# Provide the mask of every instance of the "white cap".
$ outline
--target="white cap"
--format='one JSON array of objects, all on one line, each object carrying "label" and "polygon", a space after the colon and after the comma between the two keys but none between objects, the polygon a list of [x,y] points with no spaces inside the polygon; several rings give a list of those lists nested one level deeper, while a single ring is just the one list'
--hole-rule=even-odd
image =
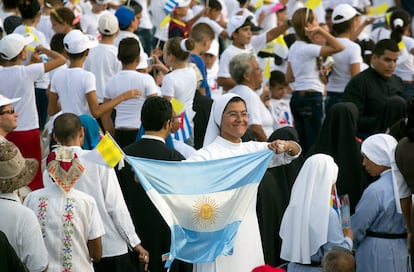
[{"label": "white cap", "polygon": [[333,24],[339,24],[347,21],[355,17],[355,16],[360,14],[357,10],[350,5],[348,4],[338,4],[340,5],[336,6],[332,14],[332,20]]},{"label": "white cap", "polygon": [[231,37],[233,32],[234,32],[239,28],[244,25],[247,19],[251,20],[250,21],[254,18],[252,16],[247,13],[243,13],[242,15],[236,15],[230,18],[227,25],[227,30],[229,37]]},{"label": "white cap", "polygon": [[10,99],[2,95],[0,95],[0,107],[3,106],[8,105],[20,100],[22,98],[16,98]]},{"label": "white cap", "polygon": [[22,51],[24,47],[34,41],[34,37],[30,33],[26,33],[23,35],[15,33],[13,33],[3,37],[0,41],[0,52],[1,58],[2,58],[6,60],[10,60],[14,58]]},{"label": "white cap", "polygon": [[144,69],[148,68],[148,64],[147,62],[148,56],[145,52],[141,51],[140,56],[140,61],[137,67],[135,68],[138,69]]},{"label": "white cap", "polygon": [[111,13],[106,13],[99,18],[98,26],[98,30],[101,34],[108,35],[112,35],[116,33],[119,29],[119,25],[117,17]]},{"label": "white cap", "polygon": [[69,54],[78,54],[83,52],[91,48],[96,47],[99,43],[96,37],[95,37],[91,35],[84,34],[79,30],[75,29],[66,34],[63,40],[64,46],[66,50]]},{"label": "white cap", "polygon": [[112,1],[110,0],[95,0],[96,3],[102,5],[108,4]]},{"label": "white cap", "polygon": [[190,5],[191,1],[192,0],[178,0],[176,1],[177,3],[177,7],[186,7]]},{"label": "white cap", "polygon": [[206,53],[207,54],[208,54],[218,57],[219,53],[219,44],[217,40],[215,39],[214,38],[209,49]]}]

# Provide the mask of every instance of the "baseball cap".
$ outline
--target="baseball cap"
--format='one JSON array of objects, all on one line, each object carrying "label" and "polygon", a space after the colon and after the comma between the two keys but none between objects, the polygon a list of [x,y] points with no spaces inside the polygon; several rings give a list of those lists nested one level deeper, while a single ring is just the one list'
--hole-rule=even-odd
[{"label": "baseball cap", "polygon": [[191,1],[192,0],[178,0],[176,1],[177,3],[177,7],[186,7],[190,5]]},{"label": "baseball cap", "polygon": [[338,4],[340,5],[336,6],[334,10],[333,9],[332,18],[333,24],[339,24],[347,21],[360,14],[357,10],[350,5],[348,4]]},{"label": "baseball cap", "polygon": [[219,53],[219,44],[217,40],[215,38],[212,42],[210,47],[209,50],[207,50],[206,54],[208,54],[218,57]]},{"label": "baseball cap", "polygon": [[20,100],[21,99],[20,97],[16,98],[10,99],[2,95],[0,95],[0,107],[3,106],[11,104]]},{"label": "baseball cap", "polygon": [[244,13],[240,15],[236,15],[230,18],[229,22],[228,20],[227,30],[229,37],[231,37],[233,32],[234,32],[244,25],[246,25],[246,20],[249,20],[253,32],[258,31],[262,28],[256,26],[252,23],[250,22],[253,20],[253,16],[247,13]]},{"label": "baseball cap", "polygon": [[116,33],[119,29],[118,18],[117,20],[116,16],[110,13],[106,13],[100,17],[98,24],[98,29],[101,34],[106,35],[112,35]]},{"label": "baseball cap", "polygon": [[116,18],[118,19],[119,27],[122,30],[127,28],[134,19],[135,15],[135,12],[130,8],[126,6],[121,6],[123,7],[118,8],[115,13]]},{"label": "baseball cap", "polygon": [[91,48],[96,47],[99,43],[96,37],[95,37],[91,35],[83,34],[80,30],[76,29],[75,29],[66,34],[63,40],[64,47],[66,51],[70,54],[78,54],[83,52]]},{"label": "baseball cap", "polygon": [[10,60],[14,58],[22,51],[24,47],[34,41],[34,37],[30,33],[26,33],[23,35],[15,33],[13,33],[3,37],[0,41],[0,52],[1,58],[2,58],[6,60]]}]

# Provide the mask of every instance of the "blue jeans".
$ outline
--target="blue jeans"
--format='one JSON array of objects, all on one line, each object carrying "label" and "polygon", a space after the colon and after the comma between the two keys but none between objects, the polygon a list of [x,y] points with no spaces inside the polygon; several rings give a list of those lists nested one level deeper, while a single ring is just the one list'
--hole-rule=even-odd
[{"label": "blue jeans", "polygon": [[295,121],[295,127],[298,133],[299,137],[300,143],[303,149],[303,154],[308,151],[315,141],[319,133],[321,127],[323,115],[323,106],[322,95],[320,92],[316,92],[294,91],[291,98],[290,105],[293,117]]},{"label": "blue jeans", "polygon": [[35,88],[35,96],[37,111],[38,112],[39,126],[40,131],[42,131],[47,121],[48,113],[48,98],[46,93],[46,89]]},{"label": "blue jeans", "polygon": [[342,102],[342,97],[343,93],[329,92],[328,91],[325,100],[325,115],[327,114],[329,110],[333,105],[337,103]]},{"label": "blue jeans", "polygon": [[151,29],[140,28],[134,32],[139,36],[139,37],[141,44],[145,52],[148,56],[151,56],[152,49],[153,49],[152,45],[153,35],[153,30]]}]

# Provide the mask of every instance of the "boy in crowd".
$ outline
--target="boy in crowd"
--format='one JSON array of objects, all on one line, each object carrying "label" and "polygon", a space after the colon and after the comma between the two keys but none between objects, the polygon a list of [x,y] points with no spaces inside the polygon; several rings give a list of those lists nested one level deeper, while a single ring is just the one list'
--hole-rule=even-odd
[{"label": "boy in crowd", "polygon": [[141,124],[141,109],[144,102],[147,97],[153,96],[157,95],[158,89],[153,78],[148,74],[137,72],[136,68],[140,61],[140,47],[138,41],[133,38],[126,38],[120,41],[118,52],[118,58],[122,64],[122,70],[109,79],[104,94],[104,102],[107,103],[129,89],[142,90],[143,96],[138,99],[133,99],[120,103],[116,108],[115,129],[109,112],[103,115],[103,123],[106,130],[112,132],[118,144],[122,147],[124,147],[135,142],[136,137]]},{"label": "boy in crowd", "polygon": [[286,99],[286,95],[290,90],[290,86],[286,83],[285,79],[285,75],[280,71],[272,71],[269,82],[269,90],[271,95],[268,107],[271,113],[276,125],[275,129],[285,126],[293,126],[293,117],[290,109],[289,100]]}]

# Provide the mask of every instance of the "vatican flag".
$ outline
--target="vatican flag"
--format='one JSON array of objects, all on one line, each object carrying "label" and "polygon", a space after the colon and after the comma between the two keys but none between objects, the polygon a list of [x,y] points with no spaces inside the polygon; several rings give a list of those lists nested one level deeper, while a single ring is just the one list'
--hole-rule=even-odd
[{"label": "vatican flag", "polygon": [[224,159],[195,162],[177,162],[153,160],[128,156],[125,158],[132,167],[146,193],[157,208],[170,228],[171,236],[170,258],[165,266],[168,267],[175,258],[191,263],[201,263],[214,261],[218,255],[231,255],[233,251],[233,244],[239,227],[249,206],[257,193],[258,186],[274,153],[271,149],[260,152]]}]

